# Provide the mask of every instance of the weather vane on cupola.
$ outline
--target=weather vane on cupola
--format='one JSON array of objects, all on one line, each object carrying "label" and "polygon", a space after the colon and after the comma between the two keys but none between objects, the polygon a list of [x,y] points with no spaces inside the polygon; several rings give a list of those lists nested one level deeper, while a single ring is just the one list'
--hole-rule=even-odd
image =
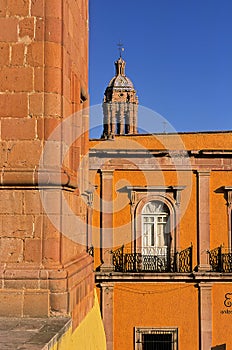
[{"label": "weather vane on cupola", "polygon": [[120,58],[122,57],[122,52],[124,52],[124,50],[125,50],[123,46],[124,46],[121,41],[117,44],[118,47]]}]

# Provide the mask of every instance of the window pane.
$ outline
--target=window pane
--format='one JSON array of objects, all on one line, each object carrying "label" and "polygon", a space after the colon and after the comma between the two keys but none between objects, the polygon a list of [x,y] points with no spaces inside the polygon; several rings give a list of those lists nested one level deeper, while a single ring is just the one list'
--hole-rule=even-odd
[{"label": "window pane", "polygon": [[170,234],[167,222],[168,222],[168,215],[169,211],[167,207],[164,203],[157,201],[151,201],[144,206],[142,217],[143,226],[142,227],[142,248],[143,254],[153,255],[160,256],[166,256],[169,247],[170,241]]},{"label": "window pane", "polygon": [[177,350],[178,348],[178,329],[176,328],[170,329],[142,328],[137,328],[136,326],[135,331],[135,350]]},{"label": "window pane", "polygon": [[172,338],[172,334],[144,334],[143,337],[143,349],[146,350],[172,350],[172,343],[173,345]]}]

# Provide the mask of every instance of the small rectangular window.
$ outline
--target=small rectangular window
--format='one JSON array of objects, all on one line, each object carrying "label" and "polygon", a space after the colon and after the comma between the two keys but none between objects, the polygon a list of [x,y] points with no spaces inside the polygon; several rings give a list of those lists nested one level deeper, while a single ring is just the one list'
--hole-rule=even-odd
[{"label": "small rectangular window", "polygon": [[178,348],[178,331],[175,327],[175,329],[170,329],[142,328],[135,328],[135,350],[177,350]]}]

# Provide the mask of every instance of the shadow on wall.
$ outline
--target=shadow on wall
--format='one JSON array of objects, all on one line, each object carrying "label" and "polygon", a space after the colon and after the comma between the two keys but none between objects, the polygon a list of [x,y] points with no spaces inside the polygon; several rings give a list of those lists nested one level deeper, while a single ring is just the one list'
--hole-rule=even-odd
[{"label": "shadow on wall", "polygon": [[211,350],[226,350],[226,344],[220,344],[222,345],[218,345],[211,348]]}]

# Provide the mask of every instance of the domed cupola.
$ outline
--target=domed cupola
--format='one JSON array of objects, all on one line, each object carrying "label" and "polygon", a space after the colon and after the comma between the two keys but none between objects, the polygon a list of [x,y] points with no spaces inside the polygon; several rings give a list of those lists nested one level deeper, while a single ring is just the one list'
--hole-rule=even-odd
[{"label": "domed cupola", "polygon": [[115,135],[132,134],[137,134],[137,118],[138,98],[132,82],[125,74],[125,68],[126,62],[121,57],[115,62],[115,66],[116,70],[115,75],[110,81],[105,91],[103,105],[104,121],[104,129],[102,137],[107,138],[114,138]]}]

